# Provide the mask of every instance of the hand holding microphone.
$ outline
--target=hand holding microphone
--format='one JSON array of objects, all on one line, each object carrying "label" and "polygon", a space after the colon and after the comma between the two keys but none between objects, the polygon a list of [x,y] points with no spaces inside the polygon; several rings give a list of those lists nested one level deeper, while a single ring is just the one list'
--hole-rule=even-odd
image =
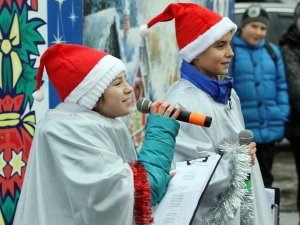
[{"label": "hand holding microphone", "polygon": [[[245,129],[240,132],[238,136],[240,145],[248,145],[246,146],[250,149],[249,150],[248,152],[251,157],[251,161],[252,165],[254,165],[256,156],[255,151],[256,153],[256,143],[252,142],[253,138],[253,132],[250,130]],[[247,174],[247,177],[245,181],[246,189],[248,190],[248,194],[250,194],[250,196],[252,192],[251,173]]]},{"label": "hand holding microphone", "polygon": [[175,104],[164,103],[159,101],[156,101],[151,104],[149,109],[149,113],[154,114],[158,114],[166,116],[176,120],[179,115],[179,114],[181,111],[181,109],[180,108],[176,109],[175,106]]},{"label": "hand holding microphone", "polygon": [[[180,121],[189,123],[206,127],[210,127],[212,120],[212,118],[208,116],[198,113],[191,112],[185,111],[179,111],[174,107],[172,111],[170,111],[170,115],[175,119]],[[143,98],[138,100],[136,105],[138,110],[139,111],[143,113],[152,113],[154,112],[151,112],[151,107],[152,109],[154,105],[156,108],[160,106],[158,102],[152,103],[151,99]],[[179,113],[177,118],[176,119],[177,113]],[[175,117],[172,116],[176,113]],[[161,109],[156,109],[159,110]]]},{"label": "hand holding microphone", "polygon": [[248,146],[249,150],[248,152],[251,157],[251,162],[253,166],[255,164],[256,154],[256,143],[251,141],[253,140],[253,132],[251,130],[245,129],[240,132],[238,136],[239,140],[239,144],[243,144]]}]

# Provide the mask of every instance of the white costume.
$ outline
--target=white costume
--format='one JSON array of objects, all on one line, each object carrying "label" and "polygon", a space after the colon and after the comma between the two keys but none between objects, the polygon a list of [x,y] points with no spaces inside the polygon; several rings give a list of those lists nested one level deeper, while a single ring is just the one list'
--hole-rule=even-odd
[{"label": "white costume", "polygon": [[[180,80],[171,87],[168,92],[165,100],[172,103],[175,103],[184,109],[191,112],[198,112],[212,117],[212,125],[208,128],[202,127],[185,123],[181,123],[179,134],[176,140],[176,145],[174,161],[181,161],[197,157],[202,152],[218,152],[218,146],[222,141],[226,140],[233,143],[237,141],[239,132],[244,129],[244,124],[239,99],[234,90],[231,93],[231,105],[218,103],[209,95],[195,86],[190,82],[186,80]],[[244,203],[240,201],[243,196],[239,196],[239,191],[232,187],[234,174],[238,169],[236,162],[240,159],[236,156],[231,154],[229,149],[229,153],[225,152],[204,195],[194,219],[193,225],[224,224],[232,224],[237,225],[242,224],[271,225],[271,209],[268,207],[261,176],[257,162],[252,169],[252,182],[255,208],[254,213],[255,221],[240,222],[240,208]],[[220,200],[222,197],[231,203],[227,204]]]},{"label": "white costume", "polygon": [[[142,148],[138,156],[135,150],[127,127],[121,119],[113,119],[114,114],[106,117],[102,116],[98,107],[99,99],[114,79],[122,72],[126,71],[125,66],[120,60],[106,53],[83,46],[70,44],[55,44],[48,48],[41,57],[40,64],[37,74],[37,84],[34,99],[40,101],[44,98],[40,89],[42,82],[43,71],[45,66],[48,75],[62,101],[55,109],[49,110],[43,119],[39,122],[34,136],[24,181],[14,220],[14,225],[134,225],[148,225],[153,221],[151,207],[159,202],[165,194],[170,177],[169,173],[174,152],[175,138],[179,129],[179,123],[173,119],[160,115],[150,115],[147,120],[147,125]],[[107,101],[117,99],[116,103],[120,102],[121,111],[117,115],[127,115],[121,103],[130,99],[131,91],[122,74],[122,80],[116,89],[111,89],[115,94]]]},{"label": "white costume", "polygon": [[165,192],[169,179],[169,172],[174,151],[175,139],[179,129],[179,123],[172,119],[159,115],[152,115],[148,117],[144,144],[138,156],[135,150],[127,127],[121,119],[112,119],[102,116],[98,113],[71,103],[61,103],[53,110],[49,110],[38,126],[34,137],[24,182],[13,225],[114,225],[118,224],[127,225],[139,224],[144,225],[151,224],[152,219],[150,203],[154,205],[161,200]]},{"label": "white costume", "polygon": [[122,121],[106,118],[93,111],[85,109],[74,104],[61,103],[56,110],[49,110],[45,118],[41,120],[34,139],[24,182],[15,218],[14,224],[54,225],[113,225],[120,224],[129,225],[133,224],[134,186],[132,170],[127,162],[135,162],[136,154],[127,128]]},{"label": "white costume", "polygon": [[[212,117],[212,127],[206,128],[181,122],[179,134],[176,139],[176,149],[174,161],[188,160],[192,158],[201,157],[200,153],[207,152],[219,152],[220,148],[224,153],[220,163],[201,201],[193,225],[227,225],[232,224],[236,225],[243,224],[270,225],[271,219],[271,210],[267,206],[260,172],[257,163],[253,168],[252,176],[254,201],[246,191],[246,182],[247,174],[251,172],[250,157],[247,153],[246,145],[239,146],[237,141],[239,132],[244,130],[244,123],[239,100],[236,94],[232,89],[232,80],[226,76],[222,76],[222,81],[213,80],[206,74],[202,74],[197,67],[201,67],[201,71],[207,73],[211,76],[216,76],[220,73],[227,73],[226,68],[220,69],[220,65],[229,62],[232,54],[227,43],[222,38],[229,34],[234,34],[238,27],[228,18],[220,15],[196,3],[170,3],[164,10],[149,21],[146,27],[151,28],[156,24],[174,19],[175,31],[179,52],[183,60],[181,67],[181,80],[171,86],[165,98],[167,102],[174,103],[191,112],[198,112]],[[217,51],[215,58],[209,53],[208,60],[212,60],[206,65],[198,60],[207,60],[200,57],[195,62],[196,66],[192,66],[191,62],[211,47]],[[142,30],[144,35],[149,34],[148,30]],[[210,68],[214,63],[217,69]]]}]

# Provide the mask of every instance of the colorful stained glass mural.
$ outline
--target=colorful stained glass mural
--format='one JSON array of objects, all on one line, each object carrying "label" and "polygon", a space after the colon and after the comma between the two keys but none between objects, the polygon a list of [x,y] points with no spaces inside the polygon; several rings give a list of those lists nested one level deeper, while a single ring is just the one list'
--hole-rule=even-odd
[{"label": "colorful stained glass mural", "polygon": [[23,180],[25,173],[36,122],[39,114],[43,114],[47,109],[53,107],[59,102],[54,91],[45,76],[43,88],[48,90],[47,102],[43,104],[35,103],[32,96],[35,86],[35,77],[38,65],[39,57],[48,46],[55,43],[82,43],[82,4],[80,0],[0,0],[0,194],[0,225],[9,225],[13,223],[13,219],[20,194]]},{"label": "colorful stained glass mural", "polygon": [[35,76],[36,68],[34,67],[36,59],[31,56],[39,56],[40,54],[37,46],[46,42],[43,37],[37,29],[46,23],[41,18],[30,18],[28,13],[37,11],[38,7],[38,0],[25,1],[19,0],[18,1],[6,0],[0,2],[0,194],[0,224],[12,224],[13,218],[19,197],[20,193],[33,135],[36,121],[35,112],[30,110],[33,104],[32,92],[35,86]]}]

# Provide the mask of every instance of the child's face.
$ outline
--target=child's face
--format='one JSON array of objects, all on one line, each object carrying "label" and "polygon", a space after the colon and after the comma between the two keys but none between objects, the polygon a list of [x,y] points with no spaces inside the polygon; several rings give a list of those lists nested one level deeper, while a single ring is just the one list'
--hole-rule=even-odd
[{"label": "child's face", "polygon": [[98,101],[96,105],[93,110],[104,116],[111,118],[121,117],[129,114],[132,101],[131,98],[132,89],[130,85],[128,84],[126,80],[126,76],[124,72],[122,72],[114,79]]},{"label": "child's face", "polygon": [[228,32],[227,34],[223,36],[220,40],[216,42],[199,55],[192,61],[192,64],[199,70],[206,75],[214,79],[216,79],[217,75],[223,75],[228,73],[229,65],[230,61],[234,54],[230,45],[232,38],[232,32]]},{"label": "child's face", "polygon": [[249,44],[254,46],[259,44],[261,40],[265,38],[267,34],[267,25],[261,22],[252,22],[250,23],[249,23],[241,29],[241,38],[244,40]]}]

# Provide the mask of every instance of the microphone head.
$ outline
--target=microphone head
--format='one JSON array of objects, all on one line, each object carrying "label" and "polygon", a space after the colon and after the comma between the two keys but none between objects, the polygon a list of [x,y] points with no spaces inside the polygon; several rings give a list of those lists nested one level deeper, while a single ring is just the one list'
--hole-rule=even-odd
[{"label": "microphone head", "polygon": [[152,103],[152,101],[150,99],[146,98],[142,98],[138,100],[136,104],[137,110],[142,113],[149,113],[150,106]]},{"label": "microphone head", "polygon": [[246,129],[241,131],[240,131],[238,136],[239,140],[239,143],[242,144],[248,144],[252,142],[253,138],[253,132],[250,130]]}]

